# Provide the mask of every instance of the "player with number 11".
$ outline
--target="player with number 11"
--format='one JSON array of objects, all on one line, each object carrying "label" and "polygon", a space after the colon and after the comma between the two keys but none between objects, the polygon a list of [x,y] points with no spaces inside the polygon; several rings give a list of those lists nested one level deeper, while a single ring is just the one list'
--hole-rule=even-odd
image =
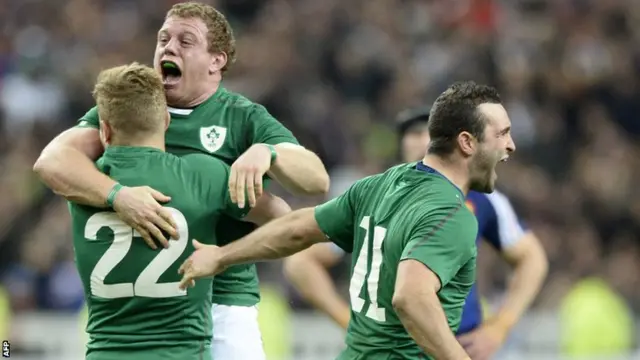
[{"label": "player with number 11", "polygon": [[454,336],[460,322],[464,302],[475,280],[477,220],[464,203],[467,191],[493,192],[496,177],[495,166],[516,149],[510,134],[510,120],[495,89],[468,82],[453,85],[437,98],[432,110],[429,128],[431,143],[423,161],[395,166],[384,173],[360,180],[339,197],[315,208],[301,209],[271,222],[245,237],[221,248],[194,243],[196,250],[179,270],[184,274],[181,287],[196,285],[195,279],[216,274],[232,264],[285,257],[317,243],[330,240],[352,255],[350,294],[352,311],[346,339],[347,347],[337,359],[350,360],[425,359],[452,360],[470,359]]}]

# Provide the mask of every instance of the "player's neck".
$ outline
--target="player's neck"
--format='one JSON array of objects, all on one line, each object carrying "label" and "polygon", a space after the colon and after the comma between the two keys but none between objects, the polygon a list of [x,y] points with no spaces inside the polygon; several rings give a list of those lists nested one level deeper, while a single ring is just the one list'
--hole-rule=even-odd
[{"label": "player's neck", "polygon": [[139,147],[152,148],[160,150],[165,152],[165,140],[164,133],[161,137],[157,136],[147,137],[139,139],[119,139],[114,141],[109,144],[111,146],[118,146]]},{"label": "player's neck", "polygon": [[451,159],[446,159],[436,155],[428,154],[423,158],[422,162],[440,173],[448,179],[452,183],[462,190],[465,195],[469,192],[469,178],[468,171],[465,165],[459,162],[452,161]]}]

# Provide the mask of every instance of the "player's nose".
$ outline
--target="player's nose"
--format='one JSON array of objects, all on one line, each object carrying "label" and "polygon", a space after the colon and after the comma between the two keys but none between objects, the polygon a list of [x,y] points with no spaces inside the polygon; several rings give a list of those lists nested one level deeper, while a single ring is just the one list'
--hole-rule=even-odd
[{"label": "player's nose", "polygon": [[516,149],[515,143],[513,140],[512,136],[509,134],[507,143],[506,148],[507,152],[510,153],[514,152]]},{"label": "player's nose", "polygon": [[163,51],[164,55],[172,56],[176,56],[177,55],[177,51],[178,41],[176,38],[173,38],[167,42],[165,46]]}]

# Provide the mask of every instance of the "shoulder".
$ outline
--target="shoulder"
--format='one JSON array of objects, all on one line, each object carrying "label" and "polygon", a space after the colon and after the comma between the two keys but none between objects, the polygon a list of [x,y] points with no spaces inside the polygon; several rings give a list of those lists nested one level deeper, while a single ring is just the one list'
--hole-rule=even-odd
[{"label": "shoulder", "polygon": [[218,101],[222,103],[226,107],[227,107],[240,114],[242,114],[248,117],[253,117],[257,115],[266,116],[272,117],[264,106],[257,103],[240,94],[226,89],[222,89],[223,92],[219,95]]},{"label": "shoulder", "polygon": [[430,187],[425,191],[428,191],[423,200],[420,200],[420,205],[415,211],[423,221],[434,222],[451,223],[457,226],[464,224],[460,228],[461,232],[468,229],[474,233],[473,235],[474,239],[478,224],[477,220],[462,194],[451,183],[442,183],[442,186]]},{"label": "shoulder", "polygon": [[78,119],[77,126],[80,127],[90,127],[94,128],[98,126],[99,126],[99,115],[97,106],[94,106],[86,112],[83,116]]}]

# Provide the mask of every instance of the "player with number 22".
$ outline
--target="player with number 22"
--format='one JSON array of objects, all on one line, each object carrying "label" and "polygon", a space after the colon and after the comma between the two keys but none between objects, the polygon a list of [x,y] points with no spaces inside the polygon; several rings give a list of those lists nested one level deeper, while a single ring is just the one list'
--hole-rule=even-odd
[{"label": "player with number 22", "polygon": [[[178,265],[193,251],[189,238],[198,237],[208,244],[216,244],[215,232],[211,231],[224,215],[258,224],[267,222],[269,205],[278,199],[267,194],[261,197],[254,208],[240,208],[231,201],[227,188],[230,171],[229,166],[216,158],[202,154],[191,154],[180,157],[164,151],[165,133],[170,121],[161,77],[154,69],[134,63],[103,71],[99,76],[94,92],[101,120],[100,135],[106,150],[97,163],[98,169],[125,186],[149,185],[160,191],[170,191],[174,196],[166,206],[180,230],[180,238],[161,250],[154,250],[141,241],[133,241],[134,237],[140,237],[133,228],[122,221],[115,212],[70,202],[76,262],[85,290],[89,313],[87,331],[89,335],[86,360],[198,360],[211,357],[211,280],[203,281],[187,292],[178,288],[180,278],[177,272]],[[109,194],[108,203],[114,200]]]}]

